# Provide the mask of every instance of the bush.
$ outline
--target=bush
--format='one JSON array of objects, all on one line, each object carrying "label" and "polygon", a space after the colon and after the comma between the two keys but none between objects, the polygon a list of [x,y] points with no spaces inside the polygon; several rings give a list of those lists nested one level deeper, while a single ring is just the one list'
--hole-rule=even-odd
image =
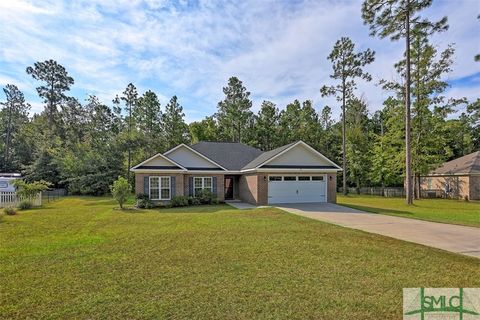
[{"label": "bush", "polygon": [[18,208],[21,210],[27,210],[32,208],[33,206],[32,202],[28,200],[23,200],[19,203]]},{"label": "bush", "polygon": [[188,206],[189,204],[189,197],[187,196],[175,196],[171,198],[170,205],[173,207],[181,207]]},{"label": "bush", "polygon": [[122,178],[124,177],[119,177],[113,184],[110,188],[113,198],[118,202],[121,209],[123,209],[123,204],[126,202],[127,198],[131,191],[131,188],[127,180],[128,179]]},{"label": "bush", "polygon": [[136,206],[137,208],[146,209],[150,209],[155,207],[155,206],[154,202],[150,200],[149,196],[145,194],[137,194],[136,197]]},{"label": "bush", "polygon": [[44,181],[45,180],[36,181],[29,183],[26,182],[22,180],[15,180],[13,185],[17,188],[16,193],[18,197],[27,199],[31,199],[35,198],[38,194],[48,189],[51,184],[51,183]]},{"label": "bush", "polygon": [[189,205],[200,205],[201,203],[199,199],[191,196],[189,197],[188,198]]},{"label": "bush", "polygon": [[196,192],[195,198],[197,198],[199,200],[200,204],[211,204],[218,203],[218,202],[217,198],[213,195],[213,193],[208,190],[202,190],[197,193]]},{"label": "bush", "polygon": [[3,212],[7,215],[16,215],[17,212],[15,208],[11,206],[10,206],[3,208]]}]

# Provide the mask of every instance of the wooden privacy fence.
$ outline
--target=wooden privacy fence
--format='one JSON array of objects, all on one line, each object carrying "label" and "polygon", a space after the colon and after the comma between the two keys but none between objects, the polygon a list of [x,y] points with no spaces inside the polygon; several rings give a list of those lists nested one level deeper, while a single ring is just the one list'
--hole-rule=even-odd
[{"label": "wooden privacy fence", "polygon": [[17,196],[15,192],[0,192],[0,207],[14,206],[16,207],[23,200],[29,200],[32,202],[33,206],[41,206],[42,204],[42,194],[40,193],[35,197],[32,199],[24,199]]},{"label": "wooden privacy fence", "polygon": [[[382,188],[380,187],[363,187],[359,189],[355,188],[347,188],[348,192],[348,193],[353,194],[372,195],[376,195],[381,196],[382,194]],[[405,191],[403,187],[386,187],[383,191],[385,197],[404,197],[405,195]],[[342,193],[342,188],[339,188],[339,193]]]},{"label": "wooden privacy fence", "polygon": [[63,189],[53,189],[47,190],[42,192],[42,200],[45,202],[49,202],[57,200],[61,198],[62,197],[67,195],[67,190],[62,188]]},{"label": "wooden privacy fence", "polygon": [[[354,194],[369,195],[373,195],[382,196],[382,188],[380,187],[363,187],[359,189],[355,188],[347,188],[349,194]],[[385,187],[383,191],[383,195],[386,197],[405,197],[406,193],[404,187]],[[423,188],[420,192],[420,198],[446,198],[447,196],[443,190],[439,189],[423,190]],[[340,187],[338,192],[341,193],[343,189]]]}]

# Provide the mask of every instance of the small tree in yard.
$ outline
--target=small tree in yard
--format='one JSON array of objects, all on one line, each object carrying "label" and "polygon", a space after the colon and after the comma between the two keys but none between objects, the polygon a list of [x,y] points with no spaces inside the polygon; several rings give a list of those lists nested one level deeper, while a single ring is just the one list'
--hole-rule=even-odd
[{"label": "small tree in yard", "polygon": [[24,200],[31,200],[37,196],[40,193],[46,190],[50,187],[51,184],[49,182],[42,180],[29,183],[22,180],[15,180],[13,185],[17,188],[16,193],[18,197]]},{"label": "small tree in yard", "polygon": [[114,199],[118,202],[121,209],[123,209],[123,204],[126,202],[127,198],[131,191],[131,188],[127,180],[128,179],[122,178],[124,177],[119,177],[113,184],[111,187],[111,192]]}]

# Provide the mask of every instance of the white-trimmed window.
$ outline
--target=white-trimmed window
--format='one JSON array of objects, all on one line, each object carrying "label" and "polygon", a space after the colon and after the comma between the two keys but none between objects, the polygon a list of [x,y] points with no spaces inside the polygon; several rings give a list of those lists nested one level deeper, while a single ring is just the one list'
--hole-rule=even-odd
[{"label": "white-trimmed window", "polygon": [[152,176],[150,177],[149,178],[149,193],[150,199],[155,200],[170,200],[171,196],[171,181],[169,176]]},{"label": "white-trimmed window", "polygon": [[324,177],[322,176],[312,176],[312,180],[315,181],[323,181],[324,179]]},{"label": "white-trimmed window", "polygon": [[211,192],[213,192],[213,184],[212,177],[195,177],[193,178],[194,188],[194,195],[195,195],[202,190],[207,190]]},{"label": "white-trimmed window", "polygon": [[280,176],[269,176],[269,181],[282,181],[282,177]]},{"label": "white-trimmed window", "polygon": [[297,177],[295,176],[284,176],[283,179],[283,181],[296,181],[297,179]]}]

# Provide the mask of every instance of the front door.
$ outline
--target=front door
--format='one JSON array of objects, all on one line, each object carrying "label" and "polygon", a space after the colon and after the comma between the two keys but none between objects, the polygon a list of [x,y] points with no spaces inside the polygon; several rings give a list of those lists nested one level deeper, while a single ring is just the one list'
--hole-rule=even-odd
[{"label": "front door", "polygon": [[226,201],[227,200],[232,200],[233,198],[233,178],[229,177],[225,177],[224,182],[225,188],[224,192]]}]

